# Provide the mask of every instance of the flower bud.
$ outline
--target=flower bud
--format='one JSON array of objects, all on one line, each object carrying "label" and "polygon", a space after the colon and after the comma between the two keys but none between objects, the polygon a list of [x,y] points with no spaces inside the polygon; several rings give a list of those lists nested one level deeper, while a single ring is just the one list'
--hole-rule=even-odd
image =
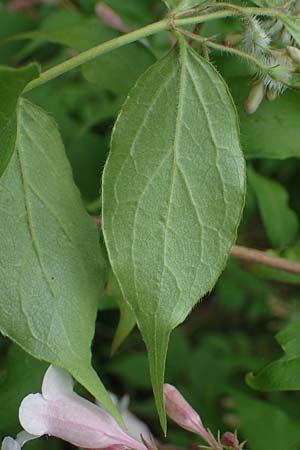
[{"label": "flower bud", "polygon": [[299,66],[300,66],[300,50],[298,48],[291,46],[287,46],[287,51],[292,60]]},{"label": "flower bud", "polygon": [[222,446],[223,445],[224,445],[228,447],[234,447],[236,443],[236,437],[233,433],[229,432],[225,432],[227,433],[224,433],[221,439]]},{"label": "flower bud", "polygon": [[243,36],[241,33],[232,33],[230,34],[224,35],[223,42],[224,45],[230,47],[234,47],[241,43]]},{"label": "flower bud", "polygon": [[276,100],[278,96],[278,92],[275,90],[271,88],[267,88],[266,93],[266,98],[268,101],[272,101]]},{"label": "flower bud", "polygon": [[175,422],[183,428],[199,435],[207,442],[211,445],[215,445],[217,444],[212,435],[205,429],[201,419],[198,414],[184,398],[180,393],[174,386],[165,383],[164,388],[164,398],[165,406],[168,416]]},{"label": "flower bud", "polygon": [[261,81],[254,85],[245,101],[244,106],[245,113],[252,114],[257,110],[261,103],[264,97],[264,85],[262,81]]}]

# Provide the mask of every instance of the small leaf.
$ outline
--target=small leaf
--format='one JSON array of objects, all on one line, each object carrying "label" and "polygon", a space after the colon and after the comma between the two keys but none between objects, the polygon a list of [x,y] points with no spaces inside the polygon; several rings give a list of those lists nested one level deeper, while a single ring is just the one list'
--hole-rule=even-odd
[{"label": "small leaf", "polygon": [[252,373],[247,374],[247,382],[250,387],[263,391],[277,391],[300,390],[300,325],[299,321],[294,321],[283,330],[277,334],[276,339],[283,349],[285,354],[279,359],[269,364],[255,375]]},{"label": "small leaf", "polygon": [[103,230],[111,264],[125,299],[131,305],[148,350],[152,383],[162,426],[165,431],[166,426],[163,399],[163,385],[166,356],[170,332],[183,321],[200,298],[212,289],[224,267],[231,247],[234,241],[244,201],[245,183],[244,162],[239,143],[236,113],[225,83],[212,66],[182,43],[181,50],[176,47],[142,76],[128,98],[118,119],[114,130],[110,153],[103,177]]},{"label": "small leaf", "polygon": [[131,332],[135,326],[136,322],[135,317],[130,307],[126,302],[118,285],[118,283],[113,273],[111,271],[108,283],[109,283],[109,294],[114,296],[119,306],[120,314],[120,318],[119,322],[114,338],[112,345],[112,354],[114,354]]},{"label": "small leaf", "polygon": [[1,286],[0,301],[0,330],[36,358],[49,362],[66,369],[110,411],[117,414],[110,398],[90,363],[90,347],[93,336],[99,297],[103,286],[103,260],[100,251],[97,229],[83,208],[79,193],[74,183],[72,175],[56,125],[50,117],[39,108],[27,101],[20,99],[17,114],[17,137],[16,150],[0,182],[0,208],[2,212],[0,223],[1,248],[0,281]]},{"label": "small leaf", "polygon": [[282,22],[283,22],[287,29],[293,37],[298,45],[300,46],[300,16],[289,16],[284,14],[280,14],[279,16]]},{"label": "small leaf", "polygon": [[31,64],[21,69],[14,69],[0,66],[0,178],[7,166],[14,151],[15,147],[17,128],[16,110],[18,99],[27,84],[33,79],[39,76],[38,66],[35,64]]},{"label": "small leaf", "polygon": [[251,186],[255,192],[266,233],[272,245],[276,248],[284,247],[292,243],[297,237],[299,225],[297,215],[289,206],[289,195],[285,188],[277,182],[261,175],[257,173],[252,169],[248,169],[248,178]]}]

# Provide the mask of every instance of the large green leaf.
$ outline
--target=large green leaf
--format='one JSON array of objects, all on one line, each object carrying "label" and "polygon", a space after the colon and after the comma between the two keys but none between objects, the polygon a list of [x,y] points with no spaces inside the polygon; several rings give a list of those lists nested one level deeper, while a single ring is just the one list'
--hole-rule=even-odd
[{"label": "large green leaf", "polygon": [[0,225],[1,247],[0,281],[1,285],[0,302],[0,331],[17,343],[31,355],[66,369],[112,412],[116,411],[106,391],[90,363],[90,346],[93,335],[99,297],[103,286],[102,275],[104,260],[101,256],[97,230],[83,208],[79,193],[73,181],[71,172],[57,128],[52,119],[39,108],[25,100],[20,100],[18,108],[16,151],[0,182],[0,204],[1,216]]},{"label": "large green leaf", "polygon": [[243,77],[238,78],[232,78],[228,80],[231,89],[239,112],[241,127],[241,139],[246,158],[268,158],[283,159],[293,157],[300,157],[300,130],[298,117],[300,117],[300,94],[295,91],[287,91],[273,102],[263,101],[258,110],[252,115],[246,114],[243,107],[245,99],[249,92],[249,78]]},{"label": "large green leaf", "polygon": [[277,334],[276,338],[278,342],[284,350],[284,356],[268,365],[255,375],[251,373],[247,375],[247,382],[252,388],[264,391],[300,390],[300,325],[299,321],[295,321],[283,330]]},{"label": "large green leaf", "polygon": [[148,350],[152,382],[162,426],[166,427],[162,392],[167,348],[171,330],[184,320],[199,299],[211,290],[224,267],[231,247],[235,239],[244,200],[245,183],[244,162],[239,143],[236,113],[225,83],[212,66],[182,43],[180,51],[177,46],[166,56],[145,73],[132,91],[117,121],[113,135],[110,153],[103,177],[103,224],[105,239],[111,263],[125,299],[132,307]]},{"label": "large green leaf", "polygon": [[22,69],[14,69],[0,66],[0,176],[2,175],[14,151],[15,147],[17,129],[16,108],[18,99],[24,88],[31,80],[39,76],[38,66],[36,64],[32,64]]},{"label": "large green leaf", "polygon": [[266,233],[271,243],[275,247],[284,247],[292,243],[297,237],[299,225],[297,214],[290,208],[288,203],[289,199],[288,193],[282,185],[275,181],[265,177],[257,173],[252,169],[248,171],[248,178],[251,186],[255,192]]}]

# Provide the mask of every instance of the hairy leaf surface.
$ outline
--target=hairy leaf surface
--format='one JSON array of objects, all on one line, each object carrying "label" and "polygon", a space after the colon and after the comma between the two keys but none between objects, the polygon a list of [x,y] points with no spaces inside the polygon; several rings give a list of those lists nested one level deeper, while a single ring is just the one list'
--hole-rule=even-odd
[{"label": "hairy leaf surface", "polygon": [[116,411],[107,393],[90,363],[90,349],[99,298],[103,284],[101,277],[103,261],[100,252],[97,230],[83,208],[79,193],[74,183],[71,172],[57,128],[51,118],[39,108],[25,100],[20,100],[17,120],[18,136],[15,153],[0,182],[0,207],[1,213],[0,228],[1,244],[0,277],[1,288],[0,299],[0,330],[36,358],[52,363],[67,370],[111,411]]},{"label": "hairy leaf surface", "polygon": [[18,99],[23,90],[28,83],[39,75],[38,65],[33,64],[21,69],[14,69],[0,66],[0,176],[2,175],[7,166],[15,148],[17,129],[16,109]]},{"label": "hairy leaf surface", "polygon": [[200,298],[211,290],[224,267],[231,247],[234,242],[244,200],[245,183],[244,162],[239,143],[236,113],[225,83],[210,64],[190,50],[182,42],[180,50],[176,47],[142,76],[125,104],[114,129],[110,154],[103,176],[103,221],[104,233],[111,263],[125,299],[132,307],[148,350],[152,382],[162,425],[164,429],[166,425],[162,393],[166,355],[170,331],[183,321]]}]

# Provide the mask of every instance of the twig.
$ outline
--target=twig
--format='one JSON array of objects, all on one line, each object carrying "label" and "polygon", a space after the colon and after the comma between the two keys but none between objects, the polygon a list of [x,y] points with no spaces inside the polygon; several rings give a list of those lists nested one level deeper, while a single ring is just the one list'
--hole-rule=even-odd
[{"label": "twig", "polygon": [[250,248],[234,245],[230,253],[233,258],[270,267],[276,269],[295,274],[300,274],[300,262],[298,262],[275,256],[266,253],[266,252]]}]

